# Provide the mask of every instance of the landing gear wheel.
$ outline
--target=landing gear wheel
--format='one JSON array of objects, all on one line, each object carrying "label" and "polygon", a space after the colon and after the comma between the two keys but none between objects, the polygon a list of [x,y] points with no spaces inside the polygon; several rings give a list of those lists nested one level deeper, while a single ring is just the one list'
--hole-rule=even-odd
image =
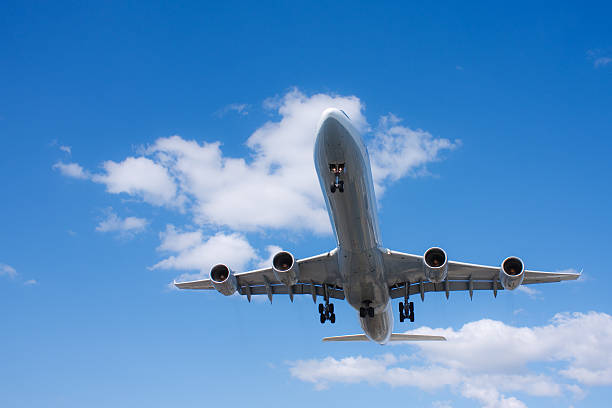
[{"label": "landing gear wheel", "polygon": [[362,307],[361,307],[359,311],[360,316],[361,318],[365,318],[367,313],[366,308]]},{"label": "landing gear wheel", "polygon": [[342,181],[340,181],[338,187],[339,192],[342,193],[344,192],[344,182]]},{"label": "landing gear wheel", "polygon": [[368,316],[371,318],[375,317],[374,316],[374,308],[372,307],[368,307],[367,309],[368,313]]},{"label": "landing gear wheel", "polygon": [[320,314],[323,314],[324,312],[324,306],[321,302],[318,306],[318,310]]},{"label": "landing gear wheel", "polygon": [[411,302],[409,304],[409,311],[408,316],[410,321],[413,322],[414,322],[414,304],[415,303]]},{"label": "landing gear wheel", "polygon": [[328,309],[329,313],[333,314],[334,312],[334,304],[332,303],[330,303]]},{"label": "landing gear wheel", "polygon": [[336,185],[335,184],[331,184],[330,189],[331,193],[335,193],[336,189]]},{"label": "landing gear wheel", "polygon": [[326,320],[326,316],[322,313],[321,315],[320,313],[320,323],[323,324],[324,324]]},{"label": "landing gear wheel", "polygon": [[330,321],[333,325],[335,322],[335,315],[333,312],[330,316]]},{"label": "landing gear wheel", "polygon": [[404,306],[403,302],[400,302],[399,305],[399,312],[400,322],[404,322],[404,321],[406,317],[404,311]]}]

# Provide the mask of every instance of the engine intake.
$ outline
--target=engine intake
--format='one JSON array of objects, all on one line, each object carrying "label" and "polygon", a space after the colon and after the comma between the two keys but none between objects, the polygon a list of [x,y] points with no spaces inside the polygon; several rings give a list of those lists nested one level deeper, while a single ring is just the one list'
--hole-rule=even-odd
[{"label": "engine intake", "polygon": [[508,257],[502,262],[499,275],[502,286],[507,290],[513,290],[520,286],[524,278],[524,266],[523,262],[520,258],[516,257]]},{"label": "engine intake", "polygon": [[272,267],[276,277],[279,281],[288,286],[294,285],[298,282],[299,276],[299,267],[291,253],[285,251],[281,251],[273,257]]},{"label": "engine intake", "polygon": [[425,252],[423,259],[424,273],[428,280],[434,283],[439,283],[446,279],[448,268],[448,259],[444,250],[438,247],[432,247]]},{"label": "engine intake", "polygon": [[225,264],[219,264],[214,266],[211,270],[210,275],[211,280],[215,289],[221,293],[226,296],[230,296],[236,292],[238,287],[236,278],[230,269]]}]

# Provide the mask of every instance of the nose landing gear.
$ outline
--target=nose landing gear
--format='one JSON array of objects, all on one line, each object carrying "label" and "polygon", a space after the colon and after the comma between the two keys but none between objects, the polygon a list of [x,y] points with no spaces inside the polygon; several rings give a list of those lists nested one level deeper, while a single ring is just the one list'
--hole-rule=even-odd
[{"label": "nose landing gear", "polygon": [[339,164],[330,164],[330,170],[334,175],[334,182],[330,186],[330,192],[334,194],[337,189],[340,193],[344,192],[344,181],[339,178],[344,172],[345,166],[344,162]]}]

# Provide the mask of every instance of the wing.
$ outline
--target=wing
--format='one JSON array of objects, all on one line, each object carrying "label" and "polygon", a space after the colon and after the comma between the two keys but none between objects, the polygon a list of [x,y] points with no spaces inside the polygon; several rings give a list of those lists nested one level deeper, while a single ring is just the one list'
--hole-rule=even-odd
[{"label": "wing", "polygon": [[[292,301],[295,294],[310,294],[316,303],[316,296],[326,296],[326,291],[329,298],[344,299],[341,277],[339,273],[337,255],[337,249],[326,253],[303,259],[297,261],[300,273],[298,283],[289,287],[278,281],[272,267],[234,274],[238,284],[238,292],[242,295],[246,295],[250,302],[251,295],[267,294],[271,302],[274,294],[288,294]],[[174,282],[175,287],[182,289],[215,289],[210,279],[189,282]]]},{"label": "wing", "polygon": [[[450,291],[469,291],[471,297],[473,290],[492,290],[496,296],[498,290],[504,290],[499,281],[499,267],[473,264],[453,261],[448,261],[448,271],[447,280],[439,283],[433,283],[428,281],[424,273],[422,256],[403,253],[384,249],[383,254],[386,275],[391,297],[395,298],[404,297],[408,291],[408,295],[419,294],[424,298],[424,293],[433,291],[446,292],[447,298]],[[522,285],[541,283],[557,282],[577,279],[581,274],[571,273],[545,272],[526,270]]]}]

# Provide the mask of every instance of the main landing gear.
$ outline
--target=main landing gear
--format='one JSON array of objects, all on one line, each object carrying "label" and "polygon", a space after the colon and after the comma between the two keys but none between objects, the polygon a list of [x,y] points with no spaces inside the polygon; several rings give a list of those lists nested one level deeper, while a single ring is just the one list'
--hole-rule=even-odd
[{"label": "main landing gear", "polygon": [[331,193],[335,193],[336,189],[341,193],[344,192],[344,181],[339,178],[344,172],[345,166],[344,162],[339,164],[330,164],[330,171],[335,175],[334,183],[331,184],[330,189]]},{"label": "main landing gear", "polygon": [[399,310],[400,322],[405,322],[403,321],[407,318],[411,321],[409,322],[414,322],[414,303],[412,302],[400,302],[399,305]]},{"label": "main landing gear", "polygon": [[329,303],[328,299],[325,300],[325,305],[321,303],[318,306],[318,308],[320,316],[320,320],[321,324],[323,324],[328,320],[333,324],[335,323],[335,319],[336,317],[334,311],[334,307],[333,303]]}]

